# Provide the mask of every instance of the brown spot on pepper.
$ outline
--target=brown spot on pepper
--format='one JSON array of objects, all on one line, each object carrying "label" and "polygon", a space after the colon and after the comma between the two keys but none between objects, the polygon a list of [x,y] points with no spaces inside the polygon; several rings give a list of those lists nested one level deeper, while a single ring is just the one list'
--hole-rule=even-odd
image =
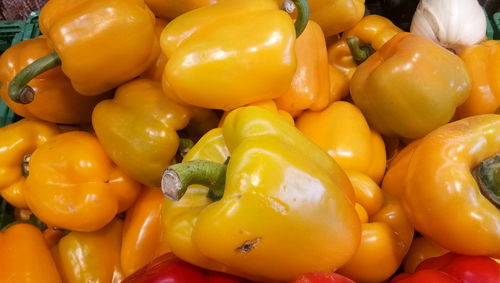
[{"label": "brown spot on pepper", "polygon": [[261,241],[262,237],[259,237],[257,238],[245,241],[240,247],[236,248],[237,253],[238,252],[247,253],[253,250],[260,241]]}]

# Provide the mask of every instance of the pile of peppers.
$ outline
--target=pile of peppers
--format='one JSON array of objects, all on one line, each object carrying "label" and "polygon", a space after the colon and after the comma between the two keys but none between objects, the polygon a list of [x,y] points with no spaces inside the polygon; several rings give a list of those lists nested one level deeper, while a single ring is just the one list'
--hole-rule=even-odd
[{"label": "pile of peppers", "polygon": [[365,15],[365,0],[78,0],[49,0],[41,10],[39,22],[42,35],[16,44],[0,55],[0,97],[20,118],[15,122],[0,129],[0,283],[121,282],[127,283],[186,282],[236,283],[240,282],[325,283],[500,282],[500,54],[500,41],[487,39],[456,54],[419,35],[405,32],[381,15]]}]

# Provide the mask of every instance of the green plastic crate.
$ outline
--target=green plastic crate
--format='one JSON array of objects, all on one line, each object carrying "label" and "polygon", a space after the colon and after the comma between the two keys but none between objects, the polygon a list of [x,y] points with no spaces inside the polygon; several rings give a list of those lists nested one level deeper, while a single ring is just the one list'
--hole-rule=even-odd
[{"label": "green plastic crate", "polygon": [[486,14],[486,21],[487,25],[486,34],[487,38],[490,40],[494,39],[494,31],[492,22],[488,16]]},{"label": "green plastic crate", "polygon": [[498,40],[500,40],[500,12],[496,12],[498,13],[493,14],[492,19],[492,24],[494,33],[493,38],[493,39]]},{"label": "green plastic crate", "polygon": [[[38,16],[40,12],[36,11],[31,13],[26,21],[0,21],[0,55],[7,49],[11,46],[19,42],[39,36],[40,32],[38,24]],[[16,120],[16,116],[14,112],[0,99],[0,127],[10,124]]]}]

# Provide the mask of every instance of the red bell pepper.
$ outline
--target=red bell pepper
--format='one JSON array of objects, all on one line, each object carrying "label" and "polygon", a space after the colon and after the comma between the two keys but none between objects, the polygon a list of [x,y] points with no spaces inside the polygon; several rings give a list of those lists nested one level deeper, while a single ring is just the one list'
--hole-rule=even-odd
[{"label": "red bell pepper", "polygon": [[206,270],[190,264],[181,260],[172,253],[168,253],[158,257],[145,266],[135,272],[123,280],[122,283],[161,283],[163,282],[176,283],[245,283],[249,281],[235,276],[218,272]]},{"label": "red bell pepper", "polygon": [[484,256],[469,256],[452,253],[448,253],[439,257],[430,258],[419,264],[414,274],[404,273],[399,275],[392,279],[391,283],[415,283],[419,282],[434,283],[496,283],[500,282],[500,264],[488,257]]},{"label": "red bell pepper", "polygon": [[312,273],[307,273],[300,276],[296,279],[288,283],[354,283],[356,282],[346,277],[336,273],[320,272],[314,272]]}]

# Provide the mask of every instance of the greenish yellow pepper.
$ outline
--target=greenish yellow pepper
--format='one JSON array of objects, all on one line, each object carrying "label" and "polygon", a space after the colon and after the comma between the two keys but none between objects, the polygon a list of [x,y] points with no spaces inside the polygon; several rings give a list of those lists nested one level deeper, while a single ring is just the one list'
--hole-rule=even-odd
[{"label": "greenish yellow pepper", "polygon": [[[164,232],[170,247],[175,254],[188,262],[207,268],[231,273],[255,280],[291,280],[303,273],[315,271],[329,271],[337,269],[352,257],[360,241],[360,221],[354,208],[354,192],[347,176],[330,156],[277,114],[259,107],[250,106],[234,110],[227,116],[222,129],[214,129],[201,139],[185,157],[185,162],[171,166],[163,175],[162,190],[171,200],[165,202],[163,209]],[[209,189],[198,185],[187,188],[190,183],[212,185]],[[230,155],[229,162],[223,161]]]}]

